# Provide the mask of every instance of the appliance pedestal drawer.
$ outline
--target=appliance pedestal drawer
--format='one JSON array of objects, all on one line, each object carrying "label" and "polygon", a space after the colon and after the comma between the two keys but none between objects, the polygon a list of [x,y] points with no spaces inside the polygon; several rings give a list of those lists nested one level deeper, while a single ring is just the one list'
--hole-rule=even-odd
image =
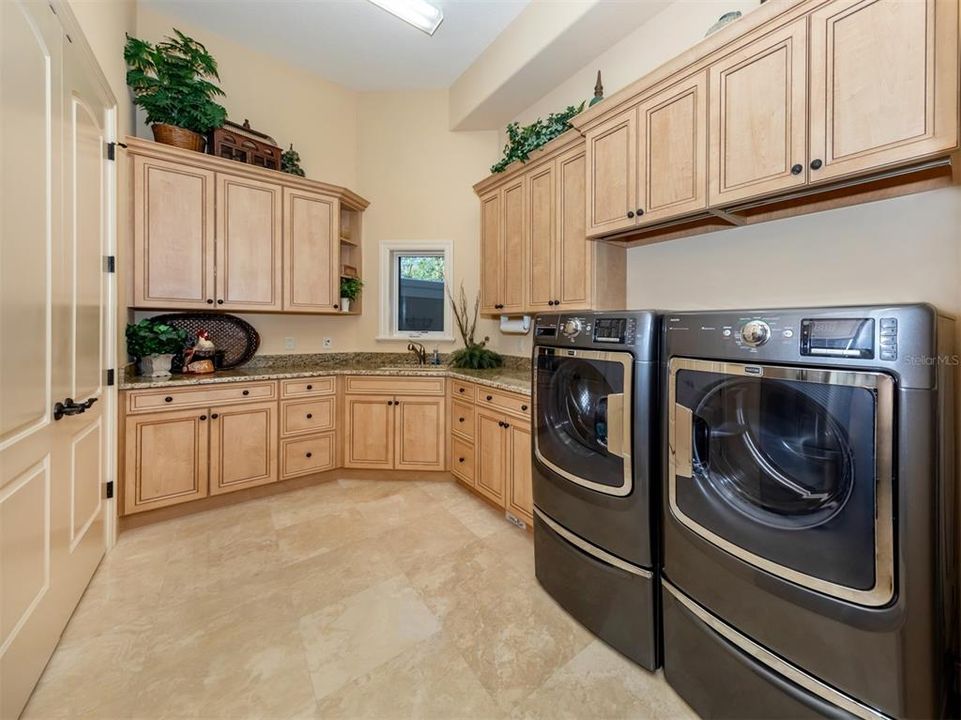
[{"label": "appliance pedestal drawer", "polygon": [[[610,556],[566,531],[534,508],[535,573],[539,583],[567,612],[603,641],[643,667],[654,671],[659,665],[656,624],[656,576]],[[621,567],[610,563],[617,562]]]}]

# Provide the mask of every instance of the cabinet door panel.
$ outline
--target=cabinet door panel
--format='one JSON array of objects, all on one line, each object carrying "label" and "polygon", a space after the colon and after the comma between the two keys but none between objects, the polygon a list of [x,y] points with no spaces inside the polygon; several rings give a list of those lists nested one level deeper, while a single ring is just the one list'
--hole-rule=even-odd
[{"label": "cabinet door panel", "polygon": [[214,300],[214,172],[175,163],[133,156],[134,185],[133,197],[134,213],[134,305],[138,307],[181,308],[209,308],[208,300]]},{"label": "cabinet door panel", "polygon": [[276,481],[278,477],[278,451],[277,406],[275,402],[210,408],[210,494],[219,494]]},{"label": "cabinet door panel", "polygon": [[504,214],[502,244],[500,255],[500,270],[502,281],[500,297],[498,301],[502,306],[499,312],[522,312],[524,308],[525,294],[524,290],[525,276],[526,225],[525,220],[525,186],[524,179],[520,178],[516,182],[506,186],[503,190],[502,200]]},{"label": "cabinet door panel", "polygon": [[446,419],[445,415],[446,397],[397,397],[394,406],[395,452],[394,468],[398,470],[445,470],[445,437]]},{"label": "cabinet door panel", "polygon": [[527,309],[532,312],[541,312],[553,307],[552,302],[555,298],[555,220],[555,169],[553,163],[548,163],[529,174],[527,181],[527,224],[528,250],[527,254],[528,276],[528,286]]},{"label": "cabinet door panel", "polygon": [[592,304],[592,280],[594,265],[594,242],[586,238],[585,198],[586,190],[586,156],[582,147],[557,158],[557,239],[554,247],[556,255],[555,298],[563,309],[589,309]]},{"label": "cabinet door panel", "polygon": [[702,72],[648,99],[639,109],[640,126],[639,139],[640,152],[639,175],[641,206],[645,213],[638,218],[638,225],[657,222],[705,209],[707,204],[707,179],[706,162],[708,129],[707,94],[707,74]]},{"label": "cabinet door panel", "polygon": [[281,480],[312,474],[334,469],[336,462],[335,434],[331,432],[300,438],[281,440]]},{"label": "cabinet door panel", "polygon": [[505,417],[478,408],[476,415],[475,470],[477,490],[501,506],[504,507],[507,483],[508,434],[502,425]]},{"label": "cabinet door panel", "polygon": [[509,427],[510,487],[508,498],[508,510],[527,522],[532,524],[533,505],[532,488],[531,445],[531,431],[529,426],[511,422]]},{"label": "cabinet door panel", "polygon": [[387,403],[393,401],[393,396],[379,396],[375,395],[349,396],[345,397],[345,467],[353,468],[392,469],[394,453],[393,406]]},{"label": "cabinet door panel", "polygon": [[[770,194],[803,185],[807,179],[806,125],[807,112],[806,65],[807,19],[803,18],[747,44],[710,67],[710,205],[722,205],[754,196]],[[802,171],[794,175],[791,168],[796,165],[801,165]]]},{"label": "cabinet door panel", "polygon": [[628,229],[635,225],[634,212],[637,206],[637,108],[631,108],[588,132],[586,136],[586,146],[588,173],[587,211],[588,235],[592,237]]},{"label": "cabinet door panel", "polygon": [[492,314],[498,310],[494,307],[499,303],[501,276],[501,234],[502,230],[501,203],[500,191],[495,191],[481,199],[481,282],[480,292],[482,312]]},{"label": "cabinet door panel", "polygon": [[811,17],[811,157],[824,163],[809,173],[812,181],[828,180],[956,147],[958,140],[957,103],[958,94],[957,27],[958,3],[935,0],[915,0],[911,2],[868,0],[837,0],[815,11]]},{"label": "cabinet door panel", "polygon": [[218,308],[229,310],[281,310],[282,256],[282,214],[281,209],[282,195],[280,186],[247,179],[242,177],[218,173],[217,216],[217,268]]},{"label": "cabinet door panel", "polygon": [[203,498],[208,495],[208,446],[207,441],[209,420],[200,420],[208,414],[206,410],[177,411],[126,417],[125,421],[124,464],[124,513],[129,514]]},{"label": "cabinet door panel", "polygon": [[338,231],[339,203],[336,198],[304,191],[284,188],[284,310],[290,312],[333,312],[339,301],[340,256]]}]

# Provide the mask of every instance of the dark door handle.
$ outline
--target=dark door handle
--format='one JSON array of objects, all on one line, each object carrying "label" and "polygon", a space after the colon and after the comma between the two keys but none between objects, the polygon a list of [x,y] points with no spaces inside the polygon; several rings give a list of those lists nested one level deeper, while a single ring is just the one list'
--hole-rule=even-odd
[{"label": "dark door handle", "polygon": [[210,419],[216,419],[220,416],[219,415],[218,413],[212,413],[210,417],[212,418]]},{"label": "dark door handle", "polygon": [[56,422],[65,416],[69,416],[81,414],[92,407],[98,398],[89,398],[86,402],[80,403],[75,402],[72,398],[67,398],[62,402],[57,402],[54,407],[53,417]]},{"label": "dark door handle", "polygon": [[644,210],[640,208],[636,210],[636,213],[637,217],[642,217],[640,216],[644,215]]},{"label": "dark door handle", "polygon": [[459,417],[458,419],[461,423],[465,422],[465,418],[463,417]]},{"label": "dark door handle", "polygon": [[633,218],[635,215],[634,211],[632,210],[631,210],[627,212],[627,217],[629,218]]},{"label": "dark door handle", "polygon": [[526,405],[522,405],[521,407],[522,411],[526,411],[528,410],[528,406]]},{"label": "dark door handle", "polygon": [[810,166],[812,170],[816,170],[820,169],[823,165],[823,163],[821,159],[814,159],[810,164]]},{"label": "dark door handle", "polygon": [[487,401],[492,401],[492,395],[487,395],[486,398]]},{"label": "dark door handle", "polygon": [[459,457],[458,460],[461,463],[465,462],[465,458],[463,457]]},{"label": "dark door handle", "polygon": [[505,429],[510,428],[510,424],[508,423],[504,423],[504,427]]},{"label": "dark door handle", "polygon": [[200,421],[206,421],[207,419],[207,415],[201,415],[199,418]]},{"label": "dark door handle", "polygon": [[307,452],[306,455],[307,458],[311,458],[312,457],[312,453],[311,452]]},{"label": "dark door handle", "polygon": [[208,304],[213,304],[214,302],[214,300],[212,299],[207,299],[206,302]]},{"label": "dark door handle", "polygon": [[218,299],[217,302],[217,304],[221,305],[224,304],[224,300],[222,299]]},{"label": "dark door handle", "polygon": [[312,419],[312,413],[307,413],[306,416],[307,419]]},{"label": "dark door handle", "polygon": [[312,390],[313,385],[309,384],[305,386],[307,390]]},{"label": "dark door handle", "polygon": [[457,389],[459,393],[463,393],[465,392],[465,388],[461,387]]},{"label": "dark door handle", "polygon": [[803,171],[803,167],[802,165],[798,163],[799,164],[794,164],[791,169],[791,173],[794,175],[798,175],[802,173]]}]

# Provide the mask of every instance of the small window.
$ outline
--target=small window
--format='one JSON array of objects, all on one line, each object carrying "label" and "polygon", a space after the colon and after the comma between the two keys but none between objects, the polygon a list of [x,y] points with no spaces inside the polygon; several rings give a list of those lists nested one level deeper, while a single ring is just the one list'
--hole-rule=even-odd
[{"label": "small window", "polygon": [[450,275],[449,259],[449,243],[432,243],[412,244],[386,243],[382,255],[385,305],[381,337],[387,339],[419,338],[441,340],[450,339],[451,327],[447,300],[446,279]]}]

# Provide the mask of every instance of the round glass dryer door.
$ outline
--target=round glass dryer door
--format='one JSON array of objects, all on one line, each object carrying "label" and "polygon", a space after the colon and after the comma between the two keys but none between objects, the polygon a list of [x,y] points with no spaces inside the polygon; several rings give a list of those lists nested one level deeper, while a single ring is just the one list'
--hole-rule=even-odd
[{"label": "round glass dryer door", "polygon": [[552,348],[538,348],[534,397],[535,413],[535,456],[556,473],[570,481],[611,495],[627,495],[631,491],[632,472],[630,440],[631,376],[633,361],[629,354],[578,350],[556,350]]},{"label": "round glass dryer door", "polygon": [[889,426],[893,409],[893,380],[882,374],[716,363],[676,358],[670,362],[669,401],[669,497],[671,513],[683,524],[713,544],[758,567],[802,585],[863,604],[876,605],[886,603],[893,593],[892,440],[878,429]]}]

